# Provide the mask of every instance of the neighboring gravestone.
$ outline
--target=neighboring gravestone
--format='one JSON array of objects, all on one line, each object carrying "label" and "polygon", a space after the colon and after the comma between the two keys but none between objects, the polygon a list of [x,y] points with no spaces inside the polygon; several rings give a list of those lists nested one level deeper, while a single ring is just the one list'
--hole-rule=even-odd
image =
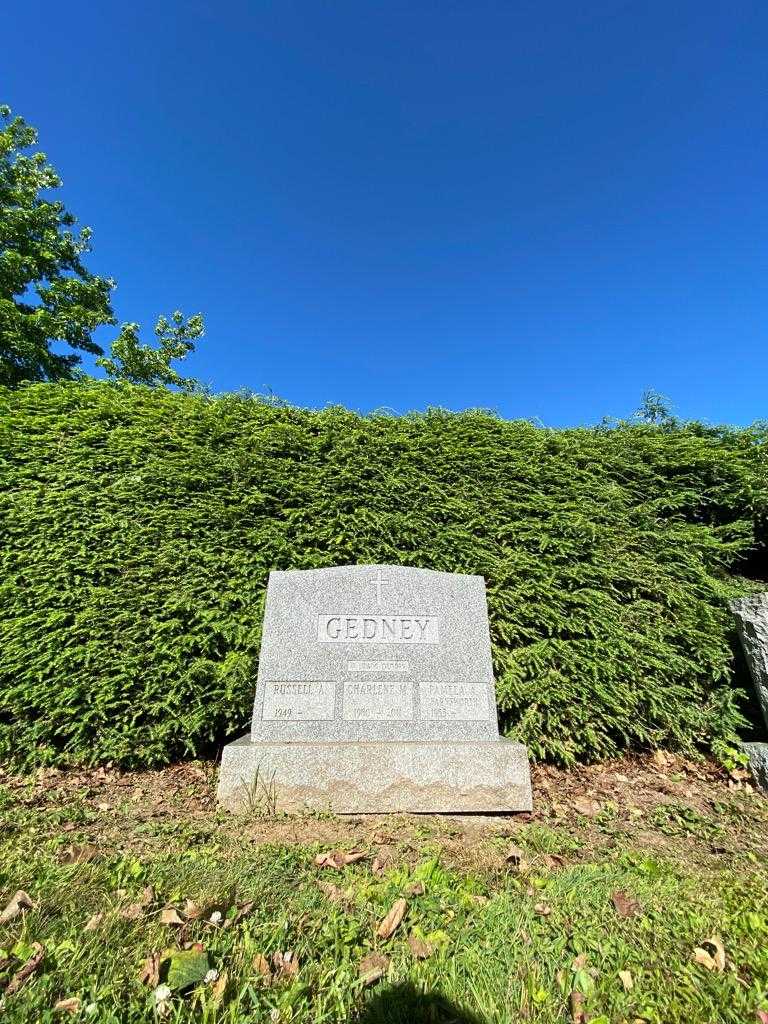
[{"label": "neighboring gravestone", "polygon": [[[736,618],[742,645],[765,721],[768,729],[768,593],[761,592],[731,602],[730,607]],[[759,786],[768,792],[768,743],[744,743],[744,748],[749,757],[752,771]]]},{"label": "neighboring gravestone", "polygon": [[251,733],[224,748],[217,796],[231,810],[266,803],[282,809],[326,808],[341,812],[426,811],[494,812],[531,809],[530,778],[526,747],[500,738],[498,731],[484,578],[399,566],[353,566],[270,573]]}]

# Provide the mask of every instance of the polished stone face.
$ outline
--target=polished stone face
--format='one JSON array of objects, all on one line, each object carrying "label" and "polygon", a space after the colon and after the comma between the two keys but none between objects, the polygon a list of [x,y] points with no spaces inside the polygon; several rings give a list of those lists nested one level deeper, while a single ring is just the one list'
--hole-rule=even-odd
[{"label": "polished stone face", "polygon": [[399,566],[352,566],[270,573],[252,729],[253,741],[418,740],[493,740],[498,734],[484,578]]}]

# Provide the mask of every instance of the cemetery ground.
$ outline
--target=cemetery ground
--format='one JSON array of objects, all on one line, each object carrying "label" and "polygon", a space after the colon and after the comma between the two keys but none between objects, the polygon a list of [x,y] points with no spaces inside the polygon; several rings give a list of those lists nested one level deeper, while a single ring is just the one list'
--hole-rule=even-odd
[{"label": "cemetery ground", "polygon": [[267,786],[242,817],[215,810],[215,764],[197,762],[146,773],[41,771],[31,778],[0,774],[0,1016],[7,1021],[132,1021],[401,1022],[663,1022],[768,1021],[768,800],[754,792],[742,771],[728,773],[709,761],[660,754],[567,771],[534,768],[534,813],[504,817],[275,815]]}]

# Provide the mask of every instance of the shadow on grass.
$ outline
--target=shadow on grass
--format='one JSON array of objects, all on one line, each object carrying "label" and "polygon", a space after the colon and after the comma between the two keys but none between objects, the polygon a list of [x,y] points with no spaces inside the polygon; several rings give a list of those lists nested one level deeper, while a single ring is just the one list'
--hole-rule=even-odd
[{"label": "shadow on grass", "polygon": [[380,989],[366,1004],[361,1014],[356,1020],[357,1024],[485,1024],[482,1018],[456,1005],[437,992],[420,992],[413,984],[406,983]]}]

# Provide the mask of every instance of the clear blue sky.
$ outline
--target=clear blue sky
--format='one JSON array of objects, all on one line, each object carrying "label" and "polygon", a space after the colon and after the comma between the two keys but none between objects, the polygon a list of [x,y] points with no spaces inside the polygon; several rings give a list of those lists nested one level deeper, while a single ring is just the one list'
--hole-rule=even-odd
[{"label": "clear blue sky", "polygon": [[40,129],[42,146],[64,178],[64,202],[95,233],[90,268],[119,282],[113,301],[118,317],[151,326],[160,311],[204,312],[208,333],[187,369],[219,390],[250,386],[304,405],[344,404],[357,409],[491,406],[506,416],[537,417],[554,426],[631,413],[647,386],[670,395],[679,414],[742,424],[766,416],[768,277],[768,5],[762,0],[499,2],[437,0],[301,2],[44,2],[14,5],[6,21],[1,98]]}]

